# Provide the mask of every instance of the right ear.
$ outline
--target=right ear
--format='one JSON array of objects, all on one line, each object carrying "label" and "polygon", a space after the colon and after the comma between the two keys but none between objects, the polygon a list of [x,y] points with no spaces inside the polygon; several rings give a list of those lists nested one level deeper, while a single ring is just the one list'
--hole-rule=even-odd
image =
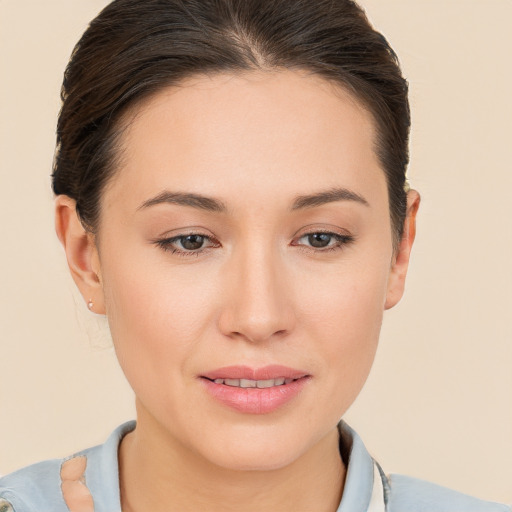
[{"label": "right ear", "polygon": [[76,209],[76,201],[67,196],[59,194],[55,201],[55,227],[57,235],[64,248],[69,268],[73,279],[90,309],[96,314],[105,314],[104,296],[101,281],[100,262],[94,235],[85,229],[80,221]]}]

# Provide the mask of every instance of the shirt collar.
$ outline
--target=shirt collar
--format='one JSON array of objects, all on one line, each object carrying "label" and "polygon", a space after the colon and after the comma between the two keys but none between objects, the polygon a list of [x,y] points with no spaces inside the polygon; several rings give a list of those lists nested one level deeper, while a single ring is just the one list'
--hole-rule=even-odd
[{"label": "shirt collar", "polygon": [[384,510],[384,495],[380,490],[382,486],[376,486],[377,493],[373,493],[374,487],[374,475],[377,484],[380,477],[374,461],[367,451],[361,439],[356,432],[343,421],[339,421],[338,428],[340,435],[340,453],[347,469],[344,489],[342,499],[336,512],[366,512],[370,510]]},{"label": "shirt collar", "polygon": [[[378,476],[375,464],[357,433],[342,420],[338,425],[340,437],[340,453],[347,470],[342,500],[336,512],[368,512],[375,503],[375,496],[371,499],[374,488],[374,474]],[[100,497],[101,503],[96,503],[99,510],[120,511],[120,501],[118,455],[118,450],[121,439],[128,433],[134,430],[136,425],[136,421],[129,421],[115,429],[104,444],[100,446],[98,450],[91,450],[88,454],[89,461],[87,466],[86,475],[87,484],[96,501]],[[380,505],[380,495],[379,500],[379,510],[385,510]],[[108,494],[103,491],[109,489]]]}]

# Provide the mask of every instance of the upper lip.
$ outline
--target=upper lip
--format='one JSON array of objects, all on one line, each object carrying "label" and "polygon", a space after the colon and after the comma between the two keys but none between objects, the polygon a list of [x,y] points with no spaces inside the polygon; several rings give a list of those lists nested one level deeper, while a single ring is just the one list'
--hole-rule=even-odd
[{"label": "upper lip", "polygon": [[267,380],[280,378],[291,379],[297,379],[310,375],[306,372],[281,365],[270,365],[259,368],[252,368],[248,366],[240,366],[229,366],[216,369],[203,374],[200,376],[210,380],[221,379],[237,379],[260,380]]}]

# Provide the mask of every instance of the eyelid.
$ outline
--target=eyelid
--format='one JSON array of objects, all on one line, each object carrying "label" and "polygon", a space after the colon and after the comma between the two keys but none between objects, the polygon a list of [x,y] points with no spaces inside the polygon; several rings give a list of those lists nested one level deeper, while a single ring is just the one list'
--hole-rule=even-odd
[{"label": "eyelid", "polygon": [[172,229],[164,232],[153,239],[154,241],[158,239],[167,239],[183,237],[193,235],[197,235],[207,237],[213,239],[217,238],[209,230],[199,226],[187,226],[187,227]]},{"label": "eyelid", "polygon": [[329,225],[322,224],[322,225],[315,224],[311,224],[303,227],[299,230],[293,235],[293,239],[300,238],[307,235],[318,233],[322,233],[335,235],[343,237],[354,238],[354,235],[350,232],[337,226]]},{"label": "eyelid", "polygon": [[320,231],[331,231],[348,234],[348,229],[340,226],[337,221],[334,225],[328,221],[317,220],[319,221],[308,223],[303,225],[298,229],[297,229],[294,236],[301,232]]}]

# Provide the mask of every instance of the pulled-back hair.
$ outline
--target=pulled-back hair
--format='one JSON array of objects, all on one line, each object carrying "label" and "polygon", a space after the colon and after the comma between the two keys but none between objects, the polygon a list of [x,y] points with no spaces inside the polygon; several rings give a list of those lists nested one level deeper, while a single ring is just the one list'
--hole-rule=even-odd
[{"label": "pulled-back hair", "polygon": [[76,46],[66,70],[61,94],[63,102],[57,129],[57,146],[53,174],[54,194],[64,194],[76,200],[78,214],[85,227],[95,233],[100,215],[100,197],[105,186],[116,170],[120,117],[126,109],[164,88],[174,85],[191,76],[205,73],[292,69],[308,71],[340,85],[354,95],[374,116],[377,134],[375,148],[387,180],[391,219],[395,244],[400,240],[406,211],[406,176],[410,117],[407,82],[402,76],[396,55],[382,35],[373,29],[361,8],[352,0],[114,0],[94,19]]}]

